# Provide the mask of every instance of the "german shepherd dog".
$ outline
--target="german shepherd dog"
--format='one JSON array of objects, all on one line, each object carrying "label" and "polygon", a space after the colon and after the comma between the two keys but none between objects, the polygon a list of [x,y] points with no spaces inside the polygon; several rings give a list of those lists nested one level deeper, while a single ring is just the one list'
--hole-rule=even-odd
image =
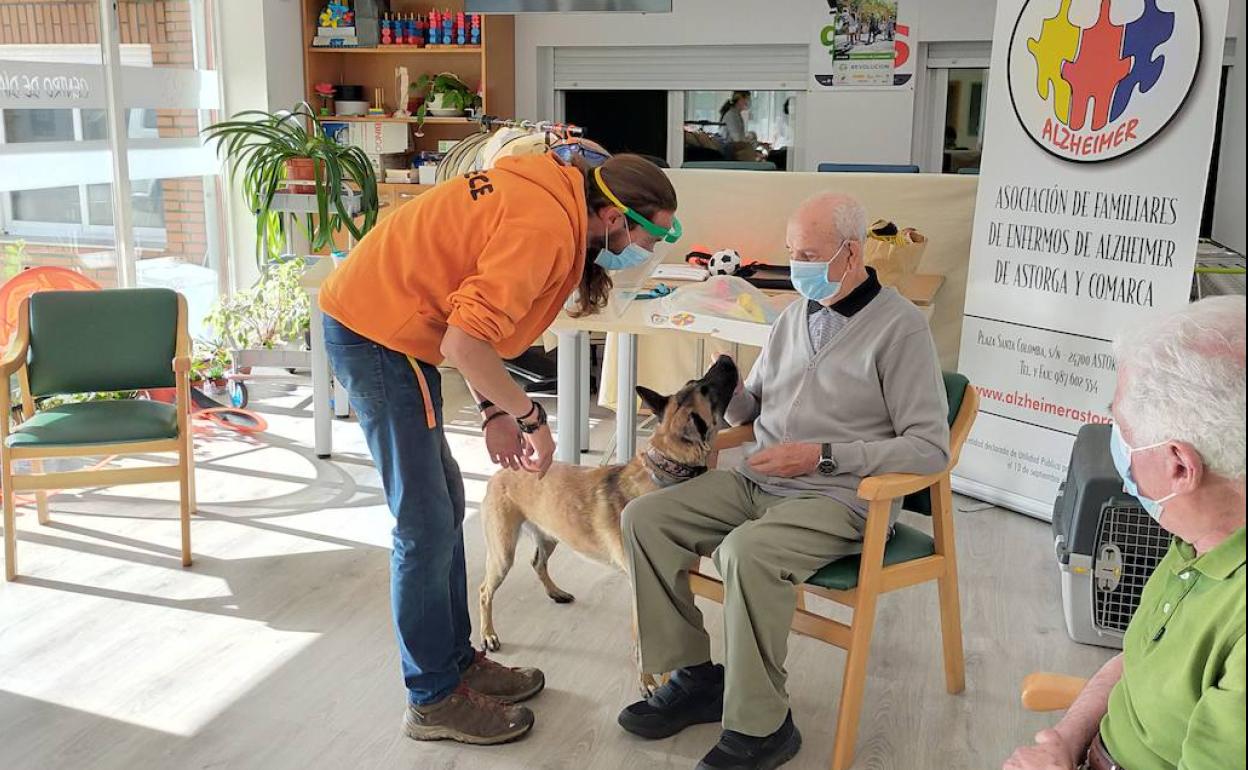
[{"label": "german shepherd dog", "polygon": [[498,472],[489,481],[481,509],[487,550],[487,569],[479,591],[481,632],[485,649],[498,650],[501,644],[492,620],[492,598],[513,564],[519,531],[525,528],[537,546],[531,563],[548,596],[557,603],[573,602],[573,596],[555,585],[548,572],[548,560],[559,541],[595,561],[610,564],[627,573],[628,565],[623,546],[620,520],[623,508],[637,496],[698,476],[706,470],[714,438],[739,380],[738,369],[728,356],[721,356],[701,379],[688,382],[678,393],[668,397],[638,386],[638,395],[660,420],[647,449],[626,463],[597,468],[554,463],[543,480],[529,472],[505,469]]}]

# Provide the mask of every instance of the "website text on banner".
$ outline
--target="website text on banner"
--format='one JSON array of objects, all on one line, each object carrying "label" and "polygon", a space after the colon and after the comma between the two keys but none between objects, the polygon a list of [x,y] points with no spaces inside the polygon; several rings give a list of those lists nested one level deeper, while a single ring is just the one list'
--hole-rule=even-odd
[{"label": "website text on banner", "polygon": [[1110,341],[1121,330],[1188,301],[1214,130],[1228,0],[1000,0],[997,6],[985,142],[980,174],[959,366],[982,394],[981,411],[954,480],[958,491],[1048,520],[1074,439],[1082,423],[1108,423],[1116,371]]}]

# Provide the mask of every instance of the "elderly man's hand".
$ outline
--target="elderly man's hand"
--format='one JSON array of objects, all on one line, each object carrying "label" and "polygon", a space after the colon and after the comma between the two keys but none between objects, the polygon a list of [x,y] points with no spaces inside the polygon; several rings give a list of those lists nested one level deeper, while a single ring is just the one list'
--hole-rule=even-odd
[{"label": "elderly man's hand", "polygon": [[782,444],[764,449],[750,456],[747,461],[750,467],[757,472],[767,476],[790,478],[815,473],[822,449],[819,444],[803,444]]},{"label": "elderly man's hand", "polygon": [[1076,770],[1076,764],[1071,758],[1076,754],[1066,743],[1060,733],[1052,729],[1039,732],[1035,737],[1035,745],[1018,748],[1004,764],[1002,770]]}]

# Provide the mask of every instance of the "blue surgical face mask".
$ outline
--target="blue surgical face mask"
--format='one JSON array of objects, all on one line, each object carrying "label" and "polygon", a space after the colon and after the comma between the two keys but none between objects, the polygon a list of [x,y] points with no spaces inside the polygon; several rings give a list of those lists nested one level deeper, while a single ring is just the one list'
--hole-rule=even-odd
[{"label": "blue surgical face mask", "polygon": [[1133,448],[1128,445],[1116,422],[1111,429],[1110,451],[1116,469],[1123,480],[1125,491],[1137,498],[1141,504],[1153,519],[1159,523],[1163,514],[1163,504],[1178,495],[1173,493],[1159,500],[1148,498],[1141,493],[1131,471],[1131,457],[1134,453],[1162,446],[1168,442],[1160,442],[1146,446]]},{"label": "blue surgical face mask", "polygon": [[620,252],[612,252],[609,247],[609,232],[608,240],[600,250],[594,262],[606,270],[615,271],[625,270],[643,264],[654,256],[652,252],[648,251],[631,241],[631,233],[629,233],[629,244]]},{"label": "blue surgical face mask", "polygon": [[803,296],[810,300],[820,302],[837,294],[841,289],[843,281],[829,281],[827,275],[830,264],[835,261],[848,242],[843,242],[829,262],[790,261],[790,275],[794,288]]}]

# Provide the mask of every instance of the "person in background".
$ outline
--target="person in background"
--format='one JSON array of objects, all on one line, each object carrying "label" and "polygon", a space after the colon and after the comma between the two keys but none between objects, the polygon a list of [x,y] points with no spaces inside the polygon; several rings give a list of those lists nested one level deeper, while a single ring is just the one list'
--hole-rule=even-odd
[{"label": "person in background", "polygon": [[1245,382],[1245,305],[1242,297],[1216,297],[1201,301],[1124,334],[1115,343],[1118,379],[1113,405],[1112,456],[1126,488],[1173,538],[1168,552],[1149,579],[1123,641],[1123,651],[1098,670],[1057,725],[1036,735],[1034,745],[1020,747],[1004,764],[1004,770],[1243,770],[1245,766]]},{"label": "person in background", "polygon": [[723,136],[728,143],[736,143],[752,141],[752,136],[746,131],[746,114],[750,108],[751,100],[750,91],[734,91],[729,99],[720,108],[720,120],[724,125]]},{"label": "person in background", "polygon": [[796,97],[788,97],[783,104],[782,115],[779,123],[775,142],[767,155],[767,159],[775,164],[778,170],[788,170],[788,153],[793,140],[792,129],[792,107]]},{"label": "person in background", "polygon": [[[747,460],[735,470],[714,470],[687,482],[634,499],[622,512],[622,528],[633,583],[642,666],[647,673],[675,672],[653,696],[624,708],[617,720],[626,731],[650,739],[670,737],[693,724],[722,721],[721,738],[697,767],[701,770],[772,770],[795,756],[802,743],[790,710],[784,666],[798,586],[832,560],[861,552],[868,504],[856,495],[862,477],[891,472],[928,474],[945,469],[949,459],[948,405],[934,342],[922,312],[892,288],[881,286],[873,270],[864,265],[867,211],[849,195],[825,194],[807,200],[789,220],[786,237],[794,286],[807,299],[792,303],[777,319],[768,342],[726,414],[732,424],[754,423],[755,442],[746,446]],[[689,585],[687,570],[703,556],[712,556],[724,583],[725,665],[713,664],[709,640]]]},{"label": "person in background", "polygon": [[615,155],[591,170],[583,155],[572,156],[570,166],[551,155],[503,158],[492,169],[455,178],[414,199],[380,222],[323,284],[319,302],[325,313],[325,341],[333,371],[347,389],[395,519],[391,565],[392,606],[408,703],[403,722],[406,736],[419,740],[449,739],[474,744],[502,743],[525,735],[534,723],[532,711],[516,704],[537,694],[546,682],[539,670],[506,668],[475,652],[471,644],[463,534],[464,482],[444,434],[439,365],[449,363],[466,379],[481,411],[486,447],[497,465],[544,474],[553,460],[554,446],[543,408],[510,378],[502,362],[530,348],[576,291],[573,314],[590,314],[604,308],[611,288],[610,272],[644,263],[659,240],[674,241],[679,235],[675,191],[662,170],[637,156]]}]

